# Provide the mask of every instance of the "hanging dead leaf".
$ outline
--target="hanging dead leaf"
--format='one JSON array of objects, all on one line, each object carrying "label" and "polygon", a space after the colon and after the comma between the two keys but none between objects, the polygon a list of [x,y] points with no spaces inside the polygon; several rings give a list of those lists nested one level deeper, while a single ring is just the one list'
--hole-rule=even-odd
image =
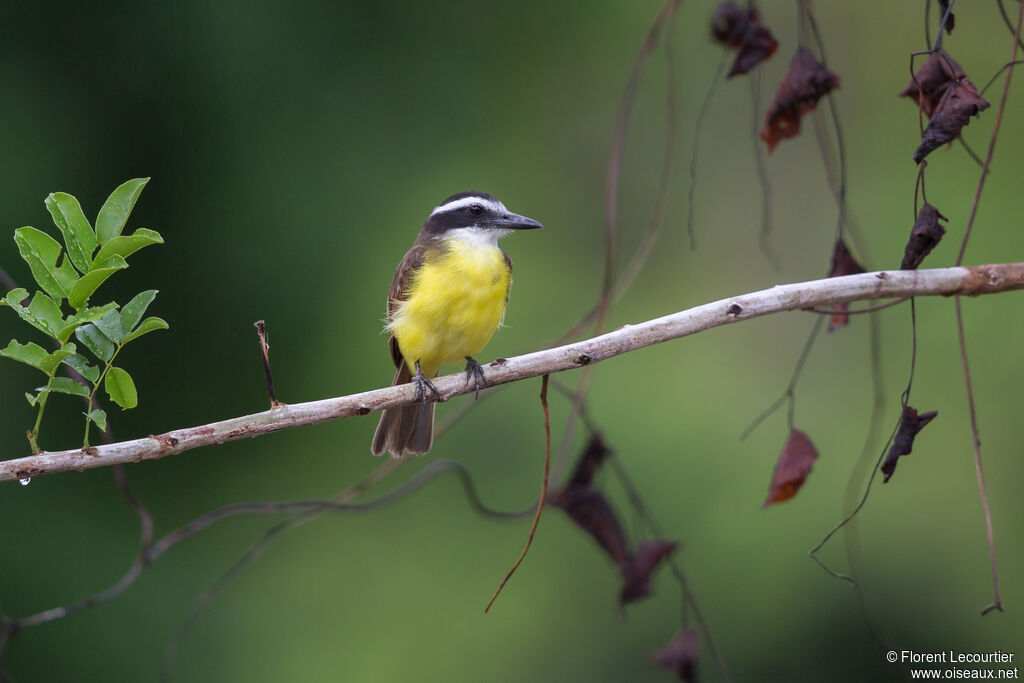
[{"label": "hanging dead leaf", "polygon": [[591,436],[572,473],[568,485],[588,486],[606,459],[612,452],[605,444],[598,433]]},{"label": "hanging dead leaf", "polygon": [[770,505],[788,500],[795,496],[809,474],[818,455],[817,451],[807,435],[801,431],[793,428],[778,459],[773,475],[768,496],[762,507],[766,507]]},{"label": "hanging dead leaf", "polygon": [[914,224],[908,241],[905,247],[905,253],[900,268],[914,270],[921,264],[924,259],[940,241],[946,232],[939,220],[949,220],[933,206],[926,202],[922,207]]},{"label": "hanging dead leaf", "polygon": [[677,547],[678,543],[654,540],[640,543],[634,554],[627,558],[621,568],[623,583],[620,595],[620,604],[626,604],[648,596],[650,592],[650,580],[653,572]]},{"label": "hanging dead leaf", "polygon": [[612,453],[599,436],[593,435],[582,453],[566,486],[560,491],[549,494],[547,501],[552,505],[561,509],[584,531],[593,538],[613,562],[623,579],[619,603],[625,604],[649,595],[651,574],[676,547],[677,543],[658,540],[640,543],[635,552],[631,552],[621,525],[614,511],[602,492],[590,486],[594,476],[603,463]]},{"label": "hanging dead leaf", "polygon": [[932,53],[926,61],[919,67],[910,83],[898,95],[910,98],[916,101],[927,116],[931,117],[938,106],[943,96],[950,86],[960,80],[967,78],[960,65],[943,50]]},{"label": "hanging dead leaf", "polygon": [[799,133],[801,117],[814,110],[818,101],[825,95],[839,87],[839,77],[831,72],[805,48],[800,48],[792,60],[766,113],[765,123],[760,134],[771,152],[781,139],[796,137]]},{"label": "hanging dead leaf", "polygon": [[548,501],[553,505],[560,508],[581,528],[592,537],[609,556],[616,565],[620,567],[626,562],[628,555],[625,536],[614,512],[601,492],[583,485],[569,485],[562,491],[548,497]]},{"label": "hanging dead leaf", "polygon": [[696,668],[699,656],[699,635],[697,630],[691,627],[683,630],[664,648],[652,655],[652,662],[667,670],[680,679],[689,683],[696,683]]},{"label": "hanging dead leaf", "polygon": [[[835,242],[831,259],[831,266],[827,278],[857,274],[866,272],[854,258],[843,240],[839,238]],[[829,331],[848,325],[849,321],[848,308],[850,304],[843,302],[833,306],[834,312],[830,318]]]},{"label": "hanging dead leaf", "polygon": [[744,10],[737,7],[733,2],[721,3],[716,9],[712,21],[712,35],[720,44],[739,49],[727,78],[748,73],[756,66],[771,57],[777,48],[778,44],[770,30],[761,23],[757,9],[751,6]]},{"label": "hanging dead leaf", "polygon": [[884,475],[883,483],[888,482],[894,472],[899,458],[910,454],[916,435],[933,419],[937,416],[937,410],[919,414],[917,410],[906,404],[902,410],[899,426],[888,454],[881,468]]},{"label": "hanging dead leaf", "polygon": [[942,145],[952,141],[960,135],[962,128],[969,124],[971,118],[989,107],[990,103],[980,96],[972,82],[965,77],[950,85],[943,94],[925,130],[920,144],[913,156],[915,162],[920,163],[929,153]]}]

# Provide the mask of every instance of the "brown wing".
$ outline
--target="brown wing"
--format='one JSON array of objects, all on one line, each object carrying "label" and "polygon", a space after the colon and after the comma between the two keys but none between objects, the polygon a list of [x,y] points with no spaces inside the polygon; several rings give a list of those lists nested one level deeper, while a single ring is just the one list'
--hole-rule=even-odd
[{"label": "brown wing", "polygon": [[[396,270],[387,298],[386,319],[390,323],[399,303],[407,298],[407,287],[414,273],[422,266],[427,247],[417,241],[405,255]],[[404,362],[396,339],[390,334],[389,339],[389,347],[393,361],[396,367],[400,367]]]},{"label": "brown wing", "polygon": [[510,292],[510,289],[512,281],[512,262],[510,258],[507,253],[502,250],[502,254],[509,273],[508,284],[506,290],[506,297],[505,302],[507,306],[507,304]]}]

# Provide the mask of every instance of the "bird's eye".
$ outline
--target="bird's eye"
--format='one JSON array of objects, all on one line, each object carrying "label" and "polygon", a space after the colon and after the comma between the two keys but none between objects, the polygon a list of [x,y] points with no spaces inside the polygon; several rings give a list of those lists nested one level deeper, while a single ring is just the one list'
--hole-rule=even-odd
[{"label": "bird's eye", "polygon": [[469,208],[470,213],[475,216],[479,216],[483,213],[484,209],[481,204],[472,204]]}]

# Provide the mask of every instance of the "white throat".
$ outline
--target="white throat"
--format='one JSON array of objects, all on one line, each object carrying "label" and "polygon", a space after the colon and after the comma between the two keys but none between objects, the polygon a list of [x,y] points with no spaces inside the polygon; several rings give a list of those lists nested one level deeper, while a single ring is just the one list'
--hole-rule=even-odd
[{"label": "white throat", "polygon": [[479,248],[493,248],[497,247],[499,239],[512,231],[508,230],[480,228],[475,226],[451,229],[442,234],[441,238],[455,240],[468,246]]}]

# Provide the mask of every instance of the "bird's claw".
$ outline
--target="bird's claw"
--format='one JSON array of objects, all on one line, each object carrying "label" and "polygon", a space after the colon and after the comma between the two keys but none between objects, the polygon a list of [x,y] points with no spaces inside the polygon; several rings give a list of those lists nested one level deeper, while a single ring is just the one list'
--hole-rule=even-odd
[{"label": "bird's claw", "polygon": [[418,360],[415,364],[415,374],[412,379],[416,387],[414,400],[421,401],[425,404],[428,400],[427,395],[428,390],[433,393],[435,401],[440,401],[441,397],[439,392],[435,385],[422,373]]},{"label": "bird's claw", "polygon": [[466,376],[466,383],[474,382],[475,390],[475,401],[479,396],[479,392],[481,388],[486,386],[486,382],[482,366],[474,358],[466,356],[467,363],[465,372]]}]

